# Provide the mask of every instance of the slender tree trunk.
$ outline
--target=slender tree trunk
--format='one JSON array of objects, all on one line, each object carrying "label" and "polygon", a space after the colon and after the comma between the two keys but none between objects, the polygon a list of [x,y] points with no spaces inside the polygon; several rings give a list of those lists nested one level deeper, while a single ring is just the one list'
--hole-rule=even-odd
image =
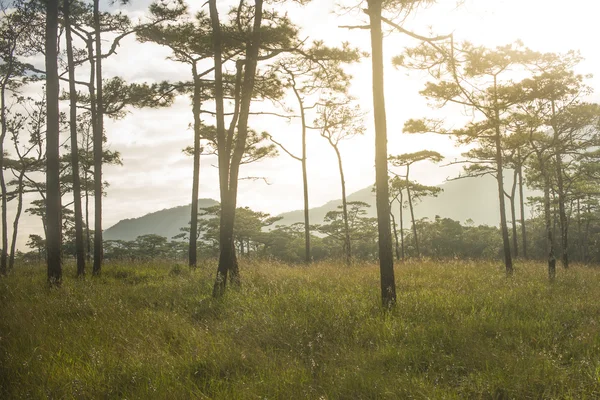
[{"label": "slender tree trunk", "polygon": [[47,124],[46,133],[46,197],[47,235],[46,239],[47,249],[48,282],[52,285],[61,285],[62,275],[61,244],[62,229],[60,181],[59,140],[59,79],[58,75],[57,50],[58,39],[57,35],[58,23],[58,0],[48,0],[46,4],[47,9],[46,16],[45,56],[46,72]]},{"label": "slender tree trunk", "polygon": [[190,230],[188,257],[189,266],[193,268],[197,267],[197,250],[198,208],[199,186],[200,160],[201,122],[200,116],[201,108],[201,84],[198,77],[196,64],[194,62],[192,66],[194,79],[193,109],[194,127],[194,143],[193,166],[192,198],[191,203]]},{"label": "slender tree trunk", "polygon": [[301,160],[302,168],[303,190],[304,214],[305,240],[305,261],[308,265],[311,261],[310,234],[309,209],[308,184],[307,171],[307,160],[306,137],[307,132],[305,111],[302,99],[294,84],[293,90],[298,101],[300,111],[302,130],[302,149]]},{"label": "slender tree trunk", "polygon": [[215,282],[213,289],[213,297],[221,297],[225,292],[229,269],[229,265],[233,263],[235,255],[232,238],[233,232],[228,232],[227,228],[233,225],[226,221],[229,217],[227,214],[229,208],[226,203],[229,197],[229,150],[227,146],[224,117],[224,98],[222,68],[222,36],[218,12],[216,4],[216,0],[208,0],[212,30],[214,67],[216,121],[217,133],[217,145],[219,149],[218,158],[221,207],[220,218],[219,249],[219,260]]},{"label": "slender tree trunk", "polygon": [[70,15],[70,0],[63,0],[63,10],[65,22],[65,30],[69,76],[70,114],[70,125],[71,161],[73,180],[73,196],[75,227],[75,240],[76,252],[77,276],[84,276],[85,272],[85,247],[83,237],[83,221],[81,199],[81,186],[80,181],[79,156],[77,134],[77,91],[75,85],[75,65],[73,59],[72,37]]},{"label": "slender tree trunk", "polygon": [[569,268],[568,245],[568,226],[565,206],[566,200],[566,196],[564,188],[564,184],[562,160],[562,152],[560,144],[560,133],[555,122],[556,110],[554,101],[552,101],[552,126],[554,133],[555,163],[557,183],[557,190],[559,209],[559,216],[561,236],[561,246],[562,256],[561,260],[564,268]]},{"label": "slender tree trunk", "polygon": [[[88,264],[91,262],[92,256],[92,246],[91,233],[89,221],[89,208],[90,186],[88,165],[84,171],[85,199],[85,216],[86,238],[86,260]],[[94,126],[95,114],[95,98],[94,94],[95,90],[91,89],[90,92],[90,104],[92,123],[92,127]],[[89,155],[91,147],[89,133],[86,133],[85,140],[85,154]],[[92,61],[91,66],[91,85],[93,85],[94,74],[95,69]],[[90,56],[89,55],[91,61],[91,54]]]},{"label": "slender tree trunk", "polygon": [[578,241],[577,239],[578,245],[578,250],[580,261],[579,259],[580,263],[583,259],[583,247],[582,226],[581,211],[580,198],[577,198],[576,203],[577,201],[577,229]]},{"label": "slender tree trunk", "polygon": [[[520,210],[521,229],[522,243],[522,249],[523,257],[527,260],[527,239],[526,224],[524,204],[524,190],[522,170],[522,166],[520,163],[518,168],[519,188]],[[519,160],[520,158],[520,151],[519,153]]]},{"label": "slender tree trunk", "polygon": [[589,235],[591,219],[590,215],[591,211],[591,207],[589,202],[590,200],[588,197],[588,201],[586,206],[587,214],[586,212],[585,230],[583,246],[584,250],[584,262],[588,262],[589,258]]},{"label": "slender tree trunk", "polygon": [[[4,154],[3,144],[4,138],[4,131],[3,136],[0,140],[0,192],[2,213],[1,215],[2,223],[1,221],[2,239],[2,246],[0,250],[0,275],[6,275],[8,270],[7,260],[8,238],[7,202],[7,188],[4,175],[4,168],[3,164]],[[4,114],[4,93],[2,93],[2,110]],[[2,118],[2,124],[5,125],[5,115]]]},{"label": "slender tree trunk", "polygon": [[374,113],[375,135],[376,198],[378,229],[378,238],[382,305],[387,308],[394,306],[396,302],[396,289],[393,262],[393,255],[389,211],[388,164],[386,115],[385,108],[384,81],[383,50],[383,39],[381,23],[382,0],[368,0],[368,10],[370,25],[372,60],[373,102]]},{"label": "slender tree trunk", "polygon": [[[550,281],[554,281],[556,274],[556,260],[554,246],[554,239],[552,223],[552,218],[550,194],[550,186],[549,177],[544,174],[544,215],[547,237],[548,268],[548,276]],[[543,170],[543,164],[541,164],[542,168]]]},{"label": "slender tree trunk", "polygon": [[94,0],[93,11],[95,35],[96,73],[96,124],[97,128],[94,132],[93,142],[94,144],[94,198],[95,202],[94,213],[94,250],[93,275],[100,275],[103,259],[103,243],[102,220],[102,196],[103,192],[102,183],[103,133],[103,93],[102,70],[101,31],[100,21],[99,0]]},{"label": "slender tree trunk", "polygon": [[553,236],[556,237],[556,229],[558,221],[556,205],[557,204],[556,195],[554,191],[552,191],[552,218],[553,228],[552,226],[553,232]]},{"label": "slender tree trunk", "polygon": [[504,184],[503,179],[503,165],[499,139],[497,145],[496,163],[498,171],[497,176],[497,180],[499,195],[499,199],[501,227],[503,242],[503,246],[505,266],[507,275],[513,275],[513,269],[509,235],[508,232],[506,214],[503,188]]},{"label": "slender tree trunk", "polygon": [[17,239],[19,222],[22,211],[23,201],[23,190],[24,188],[23,181],[25,173],[25,166],[21,166],[24,168],[20,172],[18,179],[18,187],[17,208],[13,224],[13,228],[12,237],[8,267],[9,270],[13,270],[15,262],[16,243]]},{"label": "slender tree trunk", "polygon": [[[569,268],[568,245],[568,225],[565,206],[565,201],[564,184],[562,174],[562,168],[557,165],[557,193],[559,213],[558,212],[559,220],[559,224],[561,236],[561,248],[562,254],[561,261],[564,268]],[[556,163],[562,163],[560,155],[556,155]]]},{"label": "slender tree trunk", "polygon": [[345,179],[344,175],[341,154],[337,146],[330,139],[329,141],[335,151],[338,161],[338,165],[340,177],[342,194],[342,208],[344,224],[344,238],[345,260],[346,264],[350,265],[352,261],[351,240],[350,235],[350,231],[348,218],[347,201],[346,194]]},{"label": "slender tree trunk", "polygon": [[85,174],[85,183],[86,187],[85,192],[85,214],[86,236],[86,261],[89,263],[91,260],[92,249],[91,248],[91,236],[89,222],[89,187],[88,189],[89,182],[87,178],[87,171]]},{"label": "slender tree trunk", "polygon": [[411,194],[410,190],[409,171],[410,166],[407,164],[406,184],[407,182],[407,197],[411,216],[412,226],[415,244],[416,256],[420,258],[420,251],[419,246],[418,235],[415,218]]},{"label": "slender tree trunk", "polygon": [[401,247],[401,257],[404,262],[405,258],[405,247],[404,239],[403,218],[403,206],[402,208],[403,200],[403,195],[401,191],[400,190],[399,201],[399,217],[400,225]]},{"label": "slender tree trunk", "polygon": [[499,109],[497,97],[497,83],[496,76],[494,76],[494,97],[495,119],[494,123],[495,127],[495,147],[496,153],[495,157],[497,172],[497,179],[499,200],[500,214],[501,229],[503,241],[503,246],[506,274],[509,276],[513,274],[513,268],[509,236],[508,231],[504,196],[503,159],[501,143],[500,120]]},{"label": "slender tree trunk", "polygon": [[[253,95],[257,68],[259,51],[261,43],[261,29],[263,13],[263,0],[255,0],[254,13],[254,20],[250,43],[247,46],[246,51],[243,80],[239,113],[239,119],[237,125],[237,136],[233,150],[230,167],[230,176],[229,180],[230,188],[229,194],[230,198],[229,206],[231,207],[231,218],[228,222],[232,225],[229,230],[233,237],[237,201],[237,197],[239,173],[241,162],[246,149],[246,141],[248,134],[248,124],[250,107]],[[241,282],[237,260],[235,258],[230,268],[230,279],[233,284],[239,286]]]},{"label": "slender tree trunk", "polygon": [[512,230],[513,254],[515,258],[519,256],[518,242],[516,212],[515,199],[516,201],[516,188],[518,175],[518,171],[515,169],[513,176],[513,183],[511,191],[511,195],[509,198],[511,210]]},{"label": "slender tree trunk", "polygon": [[6,275],[8,270],[7,265],[8,237],[7,202],[7,189],[4,172],[4,143],[7,133],[7,123],[6,96],[7,84],[12,74],[13,66],[12,57],[9,57],[6,66],[7,70],[5,74],[4,78],[0,87],[0,114],[1,123],[0,142],[0,199],[1,203],[0,206],[2,210],[1,218],[2,244],[0,251],[0,275]]},{"label": "slender tree trunk", "polygon": [[[390,211],[390,214],[393,231],[395,243],[395,247],[396,259],[398,262],[400,259],[400,250],[399,241],[396,223],[395,217],[391,211]],[[391,210],[391,203],[390,205],[390,210]]]}]

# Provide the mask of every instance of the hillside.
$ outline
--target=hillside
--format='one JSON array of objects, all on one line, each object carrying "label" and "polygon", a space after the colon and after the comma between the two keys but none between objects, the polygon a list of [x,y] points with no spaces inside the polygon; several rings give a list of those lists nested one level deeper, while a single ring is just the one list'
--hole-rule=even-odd
[{"label": "hillside", "polygon": [[[469,218],[476,224],[495,225],[499,224],[498,204],[496,182],[492,177],[481,177],[450,181],[439,185],[444,191],[436,198],[427,198],[415,205],[415,217],[419,219],[425,217],[433,220],[436,215],[453,219],[465,223]],[[122,220],[104,232],[105,240],[133,240],[138,236],[146,234],[156,234],[170,238],[180,233],[180,228],[188,225],[190,214],[190,205],[186,205],[154,212],[138,218]],[[372,205],[368,210],[368,215],[376,216],[375,201],[375,196],[370,186],[349,195],[349,201],[362,201]],[[318,224],[322,222],[326,214],[341,204],[341,200],[337,199],[329,202],[321,206],[310,209],[311,224]],[[303,210],[297,210],[281,214],[282,220],[277,224],[288,225],[303,221]],[[217,205],[217,201],[210,199],[199,199],[199,208]],[[410,217],[408,210],[404,210],[404,218],[407,222]],[[399,213],[397,204],[393,212],[397,218]],[[527,189],[524,196],[530,196],[534,193]]]},{"label": "hillside", "polygon": [[[137,237],[146,234],[155,234],[167,237],[169,239],[180,233],[180,228],[188,225],[190,218],[191,205],[186,205],[162,210],[142,216],[143,217],[122,220],[104,231],[104,240],[133,240]],[[217,201],[210,199],[199,199],[199,208],[203,208],[218,205]]]},{"label": "hillside", "polygon": [[[414,206],[415,218],[419,219],[426,217],[433,220],[437,215],[459,221],[464,224],[469,218],[477,225],[498,225],[500,220],[498,209],[497,184],[493,177],[487,176],[478,178],[470,178],[451,181],[438,185],[444,191],[436,198],[426,198]],[[375,201],[375,194],[370,186],[348,196],[348,201],[361,201],[371,205],[368,211],[369,216],[376,216]],[[322,206],[310,209],[311,223],[320,223],[328,212],[341,205],[341,200],[333,200]],[[282,214],[283,219],[279,223],[285,225],[303,221],[303,210],[298,210]],[[399,217],[398,206],[396,202],[393,210],[394,216]],[[404,210],[403,214],[405,221],[409,219],[410,215],[408,210]],[[533,195],[533,191],[525,189],[525,197]],[[526,217],[529,211],[526,205]],[[517,213],[520,212],[517,205]]]}]

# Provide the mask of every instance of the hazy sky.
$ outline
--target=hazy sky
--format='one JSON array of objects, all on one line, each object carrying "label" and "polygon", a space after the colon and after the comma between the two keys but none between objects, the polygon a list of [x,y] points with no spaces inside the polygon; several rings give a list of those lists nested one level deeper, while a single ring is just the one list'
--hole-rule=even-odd
[{"label": "hazy sky", "polygon": [[[124,218],[138,217],[150,212],[190,203],[192,162],[181,150],[192,143],[190,99],[181,96],[170,109],[148,110],[134,110],[123,120],[105,122],[109,149],[121,151],[124,165],[120,167],[106,167],[104,178],[110,183],[104,203],[104,226],[109,227]],[[457,7],[455,0],[439,0],[440,4],[418,13],[407,20],[404,26],[421,34],[454,32],[455,38],[489,46],[501,45],[520,39],[532,50],[562,52],[579,49],[586,60],[578,67],[580,73],[595,73],[600,64],[596,41],[600,33],[597,21],[600,5],[592,0],[573,0],[568,3],[555,0],[467,0]],[[450,159],[458,158],[462,151],[454,147],[448,138],[431,135],[406,135],[401,133],[404,120],[426,116],[433,113],[419,93],[425,81],[421,75],[393,68],[388,61],[405,47],[416,43],[397,33],[386,37],[384,45],[387,114],[388,118],[389,154],[397,154],[427,149],[439,151]],[[238,204],[274,214],[302,208],[302,192],[300,163],[283,153],[279,157],[241,168],[241,176],[263,176],[269,182],[246,180],[240,182]],[[133,37],[124,41],[117,54],[104,63],[105,78],[120,76],[130,82],[151,82],[165,80],[186,80],[190,75],[188,66],[165,60],[170,53],[168,49],[155,45],[137,43]],[[351,93],[358,98],[363,109],[368,112],[365,121],[367,129],[364,137],[356,137],[342,144],[348,194],[363,188],[374,182],[374,140],[371,99],[370,62],[368,58],[348,69],[354,77]],[[346,41],[365,50],[369,49],[369,31],[342,29],[339,25],[358,24],[365,19],[362,14],[349,14],[341,18],[334,14],[337,2],[333,0],[314,0],[307,7],[289,6],[288,11],[292,20],[302,28],[301,36],[325,40],[328,45],[335,45]],[[310,206],[314,207],[341,196],[335,153],[317,132],[308,132],[308,163]],[[252,116],[250,124],[253,129],[267,131],[294,151],[299,151],[300,127],[297,120],[288,121],[268,116]],[[218,199],[216,156],[204,156],[201,161],[200,184],[200,197]],[[437,184],[458,173],[458,167],[445,167],[423,164],[414,168],[414,178],[425,184]],[[41,231],[41,223],[27,216],[22,226],[18,247],[22,249],[29,233]],[[132,0],[130,5],[122,9],[134,18],[142,17],[149,2]],[[587,82],[593,87],[600,88],[599,77]],[[254,104],[253,109],[266,109],[266,104]],[[220,6],[226,9],[229,1],[219,1]],[[292,107],[296,106],[291,97],[285,102]]]}]

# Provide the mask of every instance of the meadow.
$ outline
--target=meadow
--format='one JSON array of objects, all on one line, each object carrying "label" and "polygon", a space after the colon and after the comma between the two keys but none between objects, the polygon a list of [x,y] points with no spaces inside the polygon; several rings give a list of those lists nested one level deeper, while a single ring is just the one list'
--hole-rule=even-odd
[{"label": "meadow", "polygon": [[600,397],[600,269],[577,265],[567,270],[559,269],[556,282],[548,283],[543,263],[517,261],[515,275],[507,279],[501,263],[470,261],[411,261],[396,265],[398,303],[390,312],[380,308],[378,267],[373,263],[347,267],[333,263],[321,263],[310,266],[290,266],[271,261],[241,261],[243,285],[217,301],[210,297],[216,266],[210,261],[195,270],[170,262],[139,264],[106,264],[101,277],[76,280],[73,265],[66,265],[63,287],[56,289],[47,288],[44,266],[17,266],[15,272],[0,281],[0,399],[35,398],[206,399],[465,399],[591,399]]}]

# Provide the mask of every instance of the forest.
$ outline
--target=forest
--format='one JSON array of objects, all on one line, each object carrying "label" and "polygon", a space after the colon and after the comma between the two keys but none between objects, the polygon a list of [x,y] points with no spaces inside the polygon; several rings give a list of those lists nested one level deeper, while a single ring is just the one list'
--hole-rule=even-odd
[{"label": "forest", "polygon": [[[549,42],[538,49],[519,39],[496,44],[461,34],[460,20],[425,26],[414,23],[424,14],[441,21],[443,2],[426,0],[256,0],[189,2],[178,0],[101,2],[97,0],[0,0],[0,210],[0,396],[4,398],[554,398],[595,398],[600,395],[600,336],[597,285],[600,281],[600,109],[589,64],[575,41],[567,52]],[[424,200],[444,196],[444,187],[431,176],[446,168],[455,172],[447,181],[494,179],[494,203],[481,205],[500,222],[493,226],[440,214],[431,219],[418,214]],[[190,204],[187,222],[171,237],[148,232],[132,240],[104,238],[110,223],[154,206],[170,206],[181,185],[187,193],[174,204]],[[276,193],[270,204],[296,204],[302,208],[302,222],[282,223],[281,208],[259,205],[260,192]],[[341,200],[320,219],[310,212],[326,191]],[[351,199],[358,182],[366,182],[374,195],[374,204]],[[140,171],[161,161],[165,163],[145,184]],[[458,13],[478,7],[477,0],[453,4]],[[139,155],[125,158],[115,141]],[[215,196],[215,205],[201,206],[198,199]],[[311,28],[307,14],[321,25]],[[399,101],[423,104],[415,109]],[[162,191],[151,181],[165,181]],[[128,65],[127,54],[140,60]]]}]

